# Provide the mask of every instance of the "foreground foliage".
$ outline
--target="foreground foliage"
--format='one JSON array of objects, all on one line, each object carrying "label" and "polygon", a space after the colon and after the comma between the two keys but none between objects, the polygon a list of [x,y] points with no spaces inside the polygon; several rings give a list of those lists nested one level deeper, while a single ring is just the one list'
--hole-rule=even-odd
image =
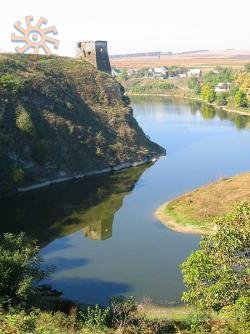
[{"label": "foreground foliage", "polygon": [[35,285],[36,284],[48,275],[48,272],[40,268],[41,260],[39,253],[39,249],[35,242],[31,242],[24,236],[24,232],[18,235],[7,233],[1,237],[0,242],[0,305],[5,308],[13,306],[26,308],[31,306],[39,300],[39,295]]},{"label": "foreground foliage", "polygon": [[139,307],[135,302],[133,298],[126,299],[122,297],[117,297],[111,300],[109,307],[102,307],[98,306],[79,309],[78,307],[73,307],[68,314],[59,311],[55,312],[43,311],[39,309],[35,308],[29,311],[11,309],[7,312],[3,313],[0,312],[0,333],[10,334],[15,333],[21,334],[28,333],[46,334],[63,333],[93,333],[97,334],[102,333],[128,333],[126,334],[139,333],[151,334],[158,333],[176,333],[179,328],[184,326],[173,321],[154,319],[149,319],[146,315],[139,311]]},{"label": "foreground foliage", "polygon": [[208,333],[217,334],[242,334],[249,333],[250,320],[249,316],[250,300],[248,291],[249,285],[249,276],[250,204],[245,202],[236,205],[231,213],[216,221],[218,228],[214,235],[204,238],[200,244],[200,248],[185,261],[182,266],[184,281],[189,289],[183,294],[183,298],[187,303],[195,306],[194,311],[178,317],[169,316],[167,308],[165,315],[158,318],[149,316],[148,305],[139,304],[135,302],[134,298],[113,297],[107,307],[95,306],[81,307],[58,296],[56,304],[53,298],[45,298],[44,292],[37,285],[41,279],[48,275],[48,271],[41,270],[41,260],[39,256],[39,248],[34,241],[28,241],[23,233],[18,235],[8,234],[3,235],[0,241],[0,334],[25,334],[29,333],[44,334],[68,333],[99,334],[167,334],[171,333],[188,334],[204,334]]},{"label": "foreground foliage", "polygon": [[245,203],[236,204],[234,209],[228,214],[216,221],[217,227],[217,232],[213,235],[204,238],[200,243],[199,249],[190,255],[182,265],[182,270],[184,281],[188,289],[183,295],[183,300],[189,304],[193,305],[200,311],[210,314],[214,311],[220,312],[225,315],[229,314],[237,320],[245,322],[250,320],[249,316],[250,304],[249,290],[250,238],[250,203]]},{"label": "foreground foliage", "polygon": [[97,306],[84,311],[78,311],[73,308],[69,315],[59,311],[55,312],[41,311],[38,309],[28,312],[12,310],[5,314],[0,312],[0,334],[25,334],[29,333],[40,334],[57,334],[61,333],[70,334],[160,334],[169,334],[173,333],[180,334],[249,334],[248,327],[249,323],[225,318],[207,318],[198,314],[193,314],[187,319],[172,320],[158,319],[151,319],[142,314],[138,310],[138,306],[134,304],[137,310],[129,315],[125,323],[122,326],[118,316],[117,323],[111,322],[114,316],[111,309],[103,309]]}]

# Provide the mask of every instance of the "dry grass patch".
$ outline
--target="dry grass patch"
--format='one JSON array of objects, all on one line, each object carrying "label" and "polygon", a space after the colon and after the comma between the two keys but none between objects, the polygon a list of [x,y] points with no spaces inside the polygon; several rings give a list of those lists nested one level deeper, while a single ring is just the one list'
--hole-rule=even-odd
[{"label": "dry grass patch", "polygon": [[188,319],[192,313],[194,311],[192,307],[184,305],[176,306],[162,306],[151,304],[152,305],[147,305],[149,306],[145,308],[142,306],[139,310],[140,314],[145,315],[149,319],[161,319],[174,321],[178,321],[182,320],[183,321],[188,320]]},{"label": "dry grass patch", "polygon": [[[222,178],[215,182],[194,190],[183,195],[166,204],[161,211],[161,215],[166,217],[164,222],[167,224],[167,219],[174,221],[174,223],[183,227],[183,233],[186,227],[189,231],[193,228],[196,232],[205,233],[212,230],[213,227],[212,222],[214,218],[222,216],[229,212],[233,205],[237,202],[250,201],[250,172],[227,178]],[[174,225],[169,227],[174,229]]]}]

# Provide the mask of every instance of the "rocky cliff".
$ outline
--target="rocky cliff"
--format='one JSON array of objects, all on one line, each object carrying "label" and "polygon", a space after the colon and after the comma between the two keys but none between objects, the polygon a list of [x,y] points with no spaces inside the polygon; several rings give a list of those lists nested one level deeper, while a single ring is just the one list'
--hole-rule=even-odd
[{"label": "rocky cliff", "polygon": [[14,190],[19,187],[71,175],[92,171],[127,162],[142,160],[157,155],[164,154],[164,149],[147,138],[133,116],[133,111],[129,105],[129,99],[125,96],[123,87],[109,75],[101,72],[85,61],[70,58],[58,57],[13,55],[1,54],[0,59],[0,193],[3,194]]}]

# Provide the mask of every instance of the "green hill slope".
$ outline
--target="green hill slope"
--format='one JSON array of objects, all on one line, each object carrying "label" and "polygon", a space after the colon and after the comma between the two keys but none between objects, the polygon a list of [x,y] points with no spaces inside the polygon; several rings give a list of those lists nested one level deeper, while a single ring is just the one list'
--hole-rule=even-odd
[{"label": "green hill slope", "polygon": [[148,139],[133,117],[133,112],[129,104],[129,99],[125,96],[123,87],[110,76],[97,70],[91,65],[81,60],[53,56],[49,57],[2,54],[0,58],[0,193],[5,193],[13,190],[20,186],[24,186],[53,179],[104,168],[111,165],[140,160],[165,153],[162,148]]}]

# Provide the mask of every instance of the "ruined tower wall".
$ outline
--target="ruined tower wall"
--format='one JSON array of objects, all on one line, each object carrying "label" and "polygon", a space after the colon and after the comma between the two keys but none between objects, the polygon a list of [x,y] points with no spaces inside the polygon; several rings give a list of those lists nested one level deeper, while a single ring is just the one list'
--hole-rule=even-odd
[{"label": "ruined tower wall", "polygon": [[107,42],[101,41],[96,41],[95,46],[96,54],[96,58],[97,68],[104,71],[108,73],[111,73],[111,68],[110,63],[107,46]]},{"label": "ruined tower wall", "polygon": [[111,73],[111,69],[106,41],[85,41],[81,42],[78,42],[76,48],[76,57],[79,58],[84,59],[89,62],[93,65],[98,69],[105,72],[110,73]]}]

